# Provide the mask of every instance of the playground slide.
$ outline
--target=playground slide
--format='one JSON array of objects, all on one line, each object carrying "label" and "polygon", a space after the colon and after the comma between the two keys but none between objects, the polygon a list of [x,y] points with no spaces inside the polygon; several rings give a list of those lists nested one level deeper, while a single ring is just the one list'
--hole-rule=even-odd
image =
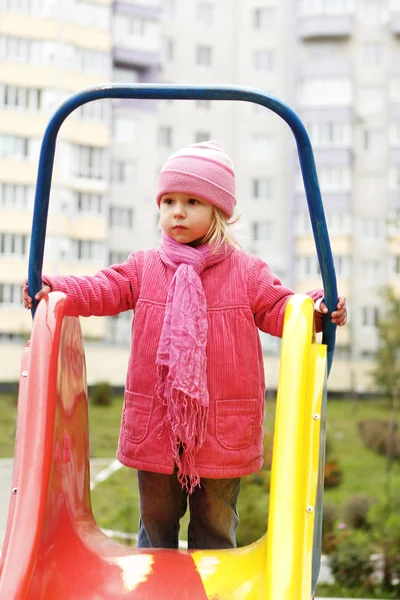
[{"label": "playground slide", "polygon": [[90,495],[88,421],[85,361],[79,321],[74,317],[65,316],[66,296],[56,291],[40,302],[34,319],[31,340],[22,357],[14,470],[6,537],[0,565],[0,600],[119,600],[130,598],[138,600],[186,599],[253,600],[309,600],[311,596],[311,580],[314,518],[316,507],[321,402],[326,378],[326,347],[316,343],[313,331],[313,302],[305,296],[293,296],[286,312],[275,433],[268,529],[268,534],[246,548],[216,551],[141,550],[123,546],[106,537],[98,527],[92,513]]}]

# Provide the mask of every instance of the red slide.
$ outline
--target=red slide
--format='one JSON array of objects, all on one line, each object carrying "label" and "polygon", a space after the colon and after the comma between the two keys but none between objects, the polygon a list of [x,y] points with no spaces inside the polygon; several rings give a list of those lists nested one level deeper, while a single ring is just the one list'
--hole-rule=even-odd
[{"label": "red slide", "polygon": [[18,409],[18,418],[13,480],[6,534],[0,565],[0,600],[49,600],[152,599],[200,600],[208,598],[190,553],[172,550],[140,550],[123,546],[106,537],[96,524],[91,507],[90,488],[88,417],[85,358],[78,318],[65,316],[66,295],[56,291],[40,302],[35,316],[30,344],[26,347],[22,359]]}]

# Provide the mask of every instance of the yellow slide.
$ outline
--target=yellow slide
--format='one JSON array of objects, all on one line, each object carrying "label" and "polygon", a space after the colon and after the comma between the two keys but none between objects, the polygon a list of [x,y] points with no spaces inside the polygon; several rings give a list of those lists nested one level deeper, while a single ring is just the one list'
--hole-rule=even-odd
[{"label": "yellow slide", "polygon": [[326,378],[326,346],[317,343],[314,331],[314,306],[312,300],[304,295],[294,295],[290,301],[286,311],[281,353],[281,359],[275,428],[268,526],[268,534],[249,547],[232,551],[210,552],[196,551],[192,555],[202,579],[208,598],[223,600],[311,600],[313,538],[319,463],[321,408]]}]

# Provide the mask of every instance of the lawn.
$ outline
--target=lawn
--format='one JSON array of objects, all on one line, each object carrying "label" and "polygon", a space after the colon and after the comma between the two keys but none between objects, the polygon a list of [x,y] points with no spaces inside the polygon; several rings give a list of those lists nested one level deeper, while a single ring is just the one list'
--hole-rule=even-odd
[{"label": "lawn", "polygon": [[[364,447],[358,433],[357,423],[359,419],[368,418],[387,419],[389,415],[388,409],[383,401],[366,400],[355,403],[343,400],[330,400],[328,407],[328,431],[333,444],[333,450],[339,459],[343,472],[343,481],[339,487],[327,490],[325,494],[325,501],[334,503],[342,509],[347,500],[357,494],[365,494],[375,497],[381,494],[386,482],[386,458]],[[93,506],[96,517],[104,528],[136,531],[138,518],[138,498],[135,471],[123,468],[97,487],[93,492]],[[115,398],[110,407],[89,406],[91,456],[98,458],[114,458],[116,450],[122,402],[122,398]],[[2,417],[0,423],[0,457],[13,457],[16,411],[15,401],[11,395],[0,395],[0,409]],[[274,401],[268,401],[266,424],[268,428],[273,426]],[[393,464],[393,484],[400,487],[400,461]],[[267,496],[258,498],[259,503],[267,505]]]}]

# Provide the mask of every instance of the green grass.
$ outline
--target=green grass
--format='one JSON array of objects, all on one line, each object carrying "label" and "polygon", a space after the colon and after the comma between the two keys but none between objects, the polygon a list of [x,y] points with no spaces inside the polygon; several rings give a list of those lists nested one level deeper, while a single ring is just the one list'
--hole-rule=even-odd
[{"label": "green grass", "polygon": [[[372,419],[389,420],[390,412],[385,401],[381,400],[375,401],[365,401],[355,404],[350,401],[340,401],[332,400],[328,405],[327,430],[333,444],[333,452],[339,459],[343,472],[343,479],[341,485],[336,488],[326,490],[325,496],[326,500],[341,506],[353,495],[365,494],[375,497],[382,495],[387,481],[386,466],[386,458],[367,448],[363,444],[359,435],[357,424],[360,419]],[[400,461],[393,462],[392,473],[392,483],[394,489],[400,486]]]},{"label": "green grass", "polygon": [[[356,494],[365,494],[375,497],[383,493],[386,480],[386,458],[364,447],[358,433],[357,423],[359,419],[370,418],[385,419],[389,418],[389,411],[384,401],[360,401],[356,404],[350,401],[338,400],[330,400],[328,407],[328,431],[333,444],[333,453],[338,456],[343,472],[343,483],[337,488],[326,490],[325,501],[334,503],[343,509],[347,500]],[[89,406],[90,434],[90,449],[92,458],[115,458],[121,416],[122,398],[114,398],[111,407]],[[122,469],[93,491],[93,499],[94,511],[102,526],[113,528],[116,522],[115,512],[119,503],[119,488],[124,498],[137,508],[138,501],[135,474],[129,469]],[[16,407],[12,395],[0,395],[0,457],[12,457],[14,450]],[[400,462],[396,461],[392,469],[392,478],[394,486],[400,486]],[[274,403],[270,400],[267,404],[266,421],[268,427],[273,427]],[[132,519],[137,524],[137,509]]]},{"label": "green grass", "polygon": [[0,457],[5,458],[9,458],[13,456],[14,452],[17,410],[15,397],[12,395],[4,394],[0,396],[0,412],[1,416],[0,421]]},{"label": "green grass", "polygon": [[364,589],[344,589],[337,585],[318,585],[316,591],[316,596],[323,598],[325,597],[330,598],[344,598],[377,599],[381,600],[388,599],[394,599],[399,597],[396,591],[390,592],[383,591],[379,588],[369,592]]}]

